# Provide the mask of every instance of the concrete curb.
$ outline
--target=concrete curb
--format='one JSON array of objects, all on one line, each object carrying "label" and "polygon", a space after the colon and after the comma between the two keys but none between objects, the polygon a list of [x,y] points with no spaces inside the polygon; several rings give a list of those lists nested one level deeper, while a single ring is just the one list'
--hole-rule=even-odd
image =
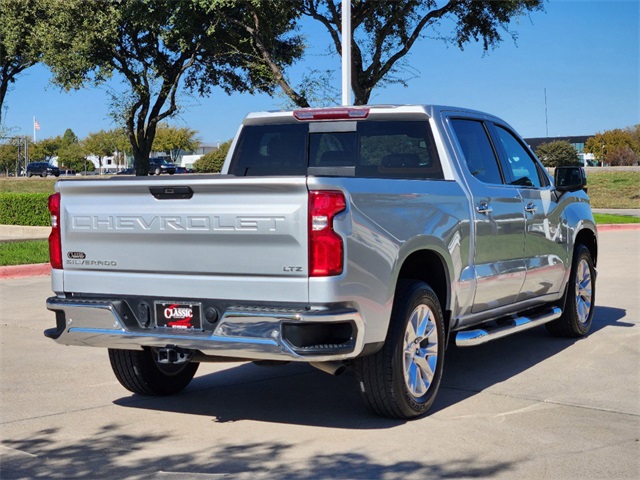
[{"label": "concrete curb", "polygon": [[0,267],[0,279],[8,279],[28,277],[39,276],[48,276],[51,272],[51,268],[50,264],[34,264],[30,265],[26,265],[4,266]]},{"label": "concrete curb", "polygon": [[640,223],[633,224],[607,224],[597,225],[597,231],[610,231],[623,230],[627,231],[640,230]]},{"label": "concrete curb", "polygon": [[22,241],[46,239],[48,238],[51,231],[51,227],[40,227],[13,225],[0,225],[0,241]]}]

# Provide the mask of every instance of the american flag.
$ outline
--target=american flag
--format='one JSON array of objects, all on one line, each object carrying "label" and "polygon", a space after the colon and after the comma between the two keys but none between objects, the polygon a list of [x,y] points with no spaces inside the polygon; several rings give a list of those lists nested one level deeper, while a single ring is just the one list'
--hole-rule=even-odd
[{"label": "american flag", "polygon": [[34,129],[36,130],[40,130],[40,126],[39,122],[35,119],[35,116],[34,118]]}]

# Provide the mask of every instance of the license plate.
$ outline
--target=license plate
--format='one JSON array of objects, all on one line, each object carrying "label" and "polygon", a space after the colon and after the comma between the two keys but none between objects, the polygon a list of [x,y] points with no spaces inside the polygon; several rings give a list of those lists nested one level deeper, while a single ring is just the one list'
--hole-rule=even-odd
[{"label": "license plate", "polygon": [[201,309],[201,305],[196,303],[164,302],[155,302],[155,309],[156,325],[160,328],[166,328],[174,330],[202,330]]}]

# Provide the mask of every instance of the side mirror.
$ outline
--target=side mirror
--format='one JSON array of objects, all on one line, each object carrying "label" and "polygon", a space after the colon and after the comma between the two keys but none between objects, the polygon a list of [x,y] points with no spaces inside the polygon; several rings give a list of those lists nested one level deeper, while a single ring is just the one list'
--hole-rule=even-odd
[{"label": "side mirror", "polygon": [[564,167],[557,167],[554,176],[554,183],[557,190],[561,192],[571,192],[578,191],[582,189],[587,190],[586,186],[587,184],[586,174],[584,168],[580,166],[566,166]]}]

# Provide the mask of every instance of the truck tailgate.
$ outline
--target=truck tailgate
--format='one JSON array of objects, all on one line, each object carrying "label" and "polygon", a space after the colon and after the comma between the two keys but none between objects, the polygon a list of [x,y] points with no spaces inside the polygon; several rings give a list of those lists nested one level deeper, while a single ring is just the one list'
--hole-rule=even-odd
[{"label": "truck tailgate", "polygon": [[[283,290],[290,301],[306,302],[308,294],[307,213],[308,192],[305,178],[241,178],[221,176],[209,177],[92,180],[59,182],[57,188],[61,195],[61,215],[64,291],[69,292],[84,292],[87,284],[95,292],[97,280],[103,293],[144,294],[151,281],[155,293],[161,295],[193,292],[193,297],[208,291],[207,296],[219,296],[240,280],[249,289],[268,284],[271,296],[274,288]],[[242,298],[262,300],[263,294],[243,289]]]}]

